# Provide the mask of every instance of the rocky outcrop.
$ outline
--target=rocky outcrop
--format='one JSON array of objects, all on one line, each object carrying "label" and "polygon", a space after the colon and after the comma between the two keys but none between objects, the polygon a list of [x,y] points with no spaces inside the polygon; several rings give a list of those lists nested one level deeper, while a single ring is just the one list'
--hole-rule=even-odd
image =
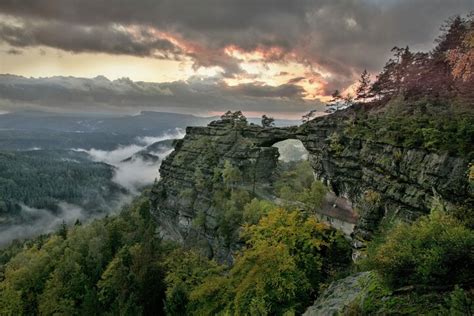
[{"label": "rocky outcrop", "polygon": [[302,126],[298,132],[306,148],[309,152],[310,161],[316,176],[328,185],[337,195],[345,197],[352,202],[359,216],[358,222],[354,233],[356,247],[362,245],[364,240],[369,240],[383,218],[397,218],[405,220],[411,220],[429,212],[434,197],[443,201],[449,210],[457,207],[472,208],[472,194],[469,190],[467,173],[469,161],[464,158],[417,149],[399,147],[387,144],[354,137],[345,131],[352,121],[352,110],[313,120]]},{"label": "rocky outcrop", "polygon": [[344,315],[345,313],[354,301],[364,295],[370,285],[371,280],[374,276],[374,272],[361,272],[336,281],[330,284],[328,288],[320,295],[313,305],[308,308],[303,315],[306,316],[319,316],[323,315],[327,316],[336,315]]},{"label": "rocky outcrop", "polygon": [[[271,188],[272,179],[278,157],[278,149],[270,146],[277,142],[288,139],[300,139],[308,151],[310,162],[316,176],[328,185],[336,195],[346,198],[358,213],[358,220],[354,234],[354,248],[362,247],[365,240],[369,240],[382,219],[394,217],[409,220],[429,212],[433,197],[438,197],[452,208],[459,206],[472,207],[472,198],[467,179],[468,161],[463,158],[412,148],[405,148],[352,136],[346,131],[354,118],[352,109],[327,116],[317,118],[298,127],[263,127],[240,120],[226,119],[212,122],[206,127],[187,127],[185,138],[177,142],[174,152],[164,160],[160,168],[161,180],[153,188],[152,200],[156,216],[161,226],[163,236],[185,242],[188,238],[196,239],[192,224],[197,212],[204,211],[213,223],[212,191],[209,186],[201,188],[197,185],[196,172],[207,181],[212,178],[215,168],[222,168],[226,160],[240,169],[243,177],[242,185],[254,191],[264,191]],[[214,242],[211,236],[202,236],[210,245]],[[331,210],[326,210],[325,216],[331,216]]]},{"label": "rocky outcrop", "polygon": [[[215,170],[223,168],[226,160],[239,169],[242,175],[242,180],[238,185],[250,191],[264,195],[269,191],[278,159],[278,149],[270,146],[275,142],[295,137],[296,128],[291,127],[287,128],[262,127],[242,121],[229,119],[211,122],[207,127],[188,127],[184,138],[178,141],[173,152],[162,163],[160,169],[161,180],[152,188],[152,204],[155,209],[154,213],[161,227],[163,237],[187,243],[191,243],[206,247],[209,255],[225,260],[231,252],[220,246],[222,243],[213,232],[216,228],[215,220],[217,210],[213,206],[213,193],[212,184]],[[206,216],[207,226],[206,234],[193,228],[193,221],[199,212],[204,212]]]}]

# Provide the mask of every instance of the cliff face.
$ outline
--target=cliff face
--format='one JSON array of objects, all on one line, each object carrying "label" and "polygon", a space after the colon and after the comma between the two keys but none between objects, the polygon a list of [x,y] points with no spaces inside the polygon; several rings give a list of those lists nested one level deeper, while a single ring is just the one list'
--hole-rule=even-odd
[{"label": "cliff face", "polygon": [[153,187],[152,202],[162,233],[165,237],[180,241],[195,240],[207,241],[212,253],[218,248],[212,234],[197,236],[191,224],[199,211],[204,211],[210,220],[212,233],[212,219],[217,211],[212,208],[212,190],[210,186],[198,186],[197,174],[205,179],[211,179],[215,168],[222,168],[226,159],[242,172],[243,180],[241,186],[253,191],[258,196],[264,196],[271,186],[278,157],[278,149],[270,146],[277,142],[288,139],[300,139],[308,151],[310,162],[316,176],[324,182],[339,196],[344,197],[351,202],[359,217],[353,237],[355,248],[361,247],[364,240],[370,239],[372,234],[384,217],[396,217],[409,220],[428,212],[434,196],[440,198],[450,207],[462,206],[472,208],[472,194],[469,190],[467,174],[468,164],[467,159],[416,149],[410,149],[353,137],[346,131],[353,119],[353,111],[346,111],[324,117],[320,117],[298,127],[279,128],[259,126],[230,120],[216,121],[205,127],[187,127],[185,138],[178,142],[173,153],[165,159],[160,168],[161,180]]},{"label": "cliff face", "polygon": [[[230,120],[213,121],[206,127],[187,127],[184,139],[178,141],[173,152],[164,160],[160,168],[161,179],[152,189],[152,204],[155,209],[155,215],[160,225],[163,237],[207,248],[209,255],[216,256],[226,261],[231,252],[222,246],[223,241],[218,239],[215,233],[217,211],[214,207],[212,181],[216,169],[222,169],[226,161],[237,167],[242,175],[242,180],[239,186],[257,194],[266,195],[270,188],[278,157],[278,149],[270,146],[278,141],[294,137],[295,128],[263,128],[256,125]],[[193,227],[193,221],[199,212],[205,212],[207,221],[207,228],[206,233],[200,232]]]},{"label": "cliff face", "polygon": [[340,113],[313,120],[302,126],[299,131],[302,140],[310,155],[310,161],[316,176],[328,185],[337,195],[345,197],[352,202],[359,217],[353,236],[355,248],[363,246],[363,241],[371,238],[372,234],[377,228],[383,218],[399,218],[405,220],[410,220],[429,212],[434,198],[441,200],[448,209],[463,208],[467,210],[472,209],[473,193],[469,187],[467,172],[469,163],[468,159],[417,149],[411,149],[355,137],[347,133],[347,127],[351,125],[353,119],[351,110],[344,113]]}]

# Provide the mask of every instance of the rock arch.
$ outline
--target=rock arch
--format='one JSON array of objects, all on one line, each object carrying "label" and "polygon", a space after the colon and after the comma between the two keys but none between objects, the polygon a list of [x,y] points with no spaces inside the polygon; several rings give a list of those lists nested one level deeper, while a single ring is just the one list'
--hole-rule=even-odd
[{"label": "rock arch", "polygon": [[[277,142],[289,139],[299,139],[308,151],[310,163],[317,178],[329,186],[335,194],[335,199],[342,197],[364,211],[358,220],[354,235],[355,239],[362,241],[369,239],[384,216],[394,216],[406,220],[410,220],[428,212],[434,195],[439,195],[447,204],[458,205],[470,200],[469,186],[465,174],[469,162],[462,158],[439,154],[416,149],[403,148],[371,140],[354,137],[347,134],[346,129],[351,120],[350,113],[337,113],[315,119],[300,126],[282,127],[264,127],[243,121],[221,120],[211,122],[207,127],[187,127],[185,138],[177,142],[174,152],[165,159],[160,168],[161,179],[152,189],[152,206],[163,233],[176,240],[186,240],[190,232],[192,220],[196,214],[196,209],[207,210],[212,200],[211,192],[206,191],[196,192],[192,206],[182,193],[194,188],[194,176],[197,169],[206,177],[211,177],[215,168],[223,165],[227,159],[241,170],[247,183],[256,187],[268,185],[278,157],[278,150],[271,146]],[[377,198],[377,205],[365,198],[369,193]]]}]

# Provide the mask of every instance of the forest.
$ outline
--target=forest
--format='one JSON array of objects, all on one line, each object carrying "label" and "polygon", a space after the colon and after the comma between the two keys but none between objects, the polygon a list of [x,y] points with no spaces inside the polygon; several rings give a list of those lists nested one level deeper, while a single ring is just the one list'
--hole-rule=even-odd
[{"label": "forest", "polygon": [[[110,216],[87,225],[62,226],[56,233],[23,242],[18,241],[1,251],[1,287],[0,308],[3,314],[92,314],[140,314],[153,315],[164,310],[171,315],[195,314],[240,313],[251,310],[257,313],[280,313],[300,311],[318,294],[320,283],[330,279],[350,263],[350,247],[342,235],[327,225],[317,221],[307,213],[292,211],[289,205],[283,208],[264,200],[241,198],[249,193],[233,191],[229,188],[215,195],[221,197],[230,195],[221,201],[222,217],[219,221],[219,232],[230,243],[242,238],[246,245],[232,267],[213,261],[196,251],[182,248],[176,244],[157,238],[157,229],[149,211],[148,193],[145,192],[117,216]],[[306,161],[284,165],[278,184],[278,192],[289,195],[301,192],[296,198],[315,207],[321,202],[325,192],[321,185],[315,185],[309,166]],[[219,175],[228,184],[238,182],[238,172],[227,164]],[[287,181],[295,171],[299,173],[291,182]],[[215,294],[225,286],[227,292]],[[308,198],[312,189],[317,193]],[[232,222],[231,217],[241,219]],[[198,216],[195,225],[200,225]]]},{"label": "forest", "polygon": [[360,306],[354,306],[353,311],[363,314],[391,308],[389,304],[420,312],[429,305],[430,310],[452,315],[462,315],[472,307],[472,299],[458,286],[445,300],[442,295],[425,294],[402,296],[381,301],[394,289],[404,285],[416,284],[426,289],[439,284],[461,283],[472,278],[473,262],[472,253],[464,251],[474,247],[474,233],[461,222],[439,209],[411,224],[396,225],[372,244],[368,258],[357,266],[350,266],[350,247],[342,235],[328,226],[303,213],[270,205],[263,201],[252,201],[244,207],[246,213],[261,214],[259,220],[244,224],[239,236],[246,242],[232,266],[221,264],[199,253],[162,240],[157,236],[156,227],[149,211],[147,192],[116,216],[107,217],[87,225],[64,226],[53,234],[22,242],[16,242],[0,252],[0,311],[6,315],[84,315],[124,314],[129,315],[155,315],[165,312],[169,315],[213,315],[226,314],[291,315],[300,313],[333,280],[342,277],[355,270],[362,271],[373,269],[380,272],[370,298]]},{"label": "forest", "polygon": [[7,151],[0,152],[0,213],[2,218],[1,223],[7,223],[15,220],[15,216],[21,216],[22,205],[40,209],[45,209],[53,212],[58,211],[58,202],[66,202],[83,207],[90,213],[99,212],[113,205],[113,201],[119,199],[127,191],[112,181],[114,171],[112,166],[106,164],[91,161],[85,153],[59,150],[53,151],[35,150],[33,151]]}]

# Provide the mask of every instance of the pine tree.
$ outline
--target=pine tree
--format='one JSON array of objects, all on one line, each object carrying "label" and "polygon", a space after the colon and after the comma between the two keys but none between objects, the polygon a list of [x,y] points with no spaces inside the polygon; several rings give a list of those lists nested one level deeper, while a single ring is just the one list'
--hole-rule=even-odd
[{"label": "pine tree", "polygon": [[317,112],[317,110],[312,110],[302,116],[302,122],[305,123],[311,120],[313,117]]},{"label": "pine tree", "polygon": [[60,236],[64,239],[66,239],[67,238],[68,228],[65,221],[63,219],[63,221],[57,233]]},{"label": "pine tree", "polygon": [[361,73],[361,76],[359,80],[359,84],[356,90],[356,100],[358,100],[365,101],[369,96],[369,92],[371,84],[370,76],[366,69]]},{"label": "pine tree", "polygon": [[262,127],[270,127],[274,126],[274,118],[270,117],[269,117],[264,114],[262,117],[261,121]]}]

